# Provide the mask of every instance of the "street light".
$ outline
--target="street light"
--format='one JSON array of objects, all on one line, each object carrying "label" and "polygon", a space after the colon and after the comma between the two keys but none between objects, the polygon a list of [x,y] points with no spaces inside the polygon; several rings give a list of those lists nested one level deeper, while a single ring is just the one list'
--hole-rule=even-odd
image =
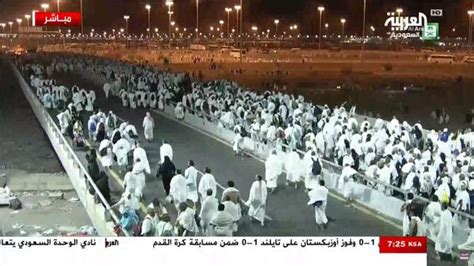
[{"label": "street light", "polygon": [[319,14],[319,37],[318,35],[319,39],[319,50],[321,50],[321,40],[322,24],[322,14],[325,9],[323,6],[319,6],[318,8]]},{"label": "street light", "polygon": [[236,29],[239,30],[239,11],[241,10],[241,6],[239,5],[235,5],[234,8],[236,11]]},{"label": "street light", "polygon": [[47,3],[43,3],[41,4],[41,8],[42,8],[45,13],[49,7],[49,4]]},{"label": "street light", "polygon": [[10,32],[12,33],[13,29],[12,31],[13,22],[11,21],[9,21],[8,24],[10,28]]},{"label": "street light", "polygon": [[340,38],[344,38],[345,32],[345,26],[346,20],[345,18],[341,18],[340,20],[342,27],[342,37]]},{"label": "street light", "polygon": [[27,14],[25,15],[24,16],[27,21],[27,26],[31,25],[29,24],[29,20],[31,17],[32,16]]},{"label": "street light", "polygon": [[126,45],[128,48],[128,37],[129,33],[128,28],[128,22],[130,18],[130,16],[128,15],[124,15],[123,17],[126,23],[125,38],[126,36]]},{"label": "street light", "polygon": [[226,6],[225,11],[226,13],[227,11],[227,35],[229,38],[230,34],[230,12],[232,12],[232,8],[227,8]]},{"label": "street light", "polygon": [[277,39],[278,30],[278,26],[280,22],[278,19],[275,19],[274,22],[276,28],[275,32],[275,36]]},{"label": "street light", "polygon": [[2,26],[2,31],[5,32],[6,23],[0,23],[1,28]]},{"label": "street light", "polygon": [[172,10],[171,12],[171,7],[172,7],[174,3],[173,0],[166,0],[165,5],[168,6],[169,23],[169,37],[168,35],[169,43],[169,49],[171,49],[171,30],[172,32],[171,20],[173,12]]},{"label": "street light", "polygon": [[365,30],[366,18],[367,0],[364,0],[363,5],[364,3],[363,12],[363,20],[362,33],[362,37],[361,54],[361,62],[363,62],[364,58],[365,40]]},{"label": "street light", "polygon": [[474,14],[474,10],[470,10],[467,12],[469,16],[469,20],[468,37],[468,45],[471,45],[472,43],[472,37],[473,33],[472,31],[473,23],[472,18]]},{"label": "street light", "polygon": [[23,20],[21,18],[17,18],[16,20],[20,29],[21,25],[21,24]]},{"label": "street light", "polygon": [[325,24],[326,38],[328,38],[329,34],[329,25],[330,24],[326,23]]},{"label": "street light", "polygon": [[148,38],[150,41],[151,37],[151,22],[150,15],[151,5],[149,4],[148,3],[145,7],[147,11],[148,19],[148,25],[147,29],[148,33]]},{"label": "street light", "polygon": [[196,0],[196,38],[199,38],[199,0]]},{"label": "street light", "polygon": [[402,12],[403,14],[403,9],[402,8],[398,8],[397,7],[396,12],[398,16],[399,18]]}]

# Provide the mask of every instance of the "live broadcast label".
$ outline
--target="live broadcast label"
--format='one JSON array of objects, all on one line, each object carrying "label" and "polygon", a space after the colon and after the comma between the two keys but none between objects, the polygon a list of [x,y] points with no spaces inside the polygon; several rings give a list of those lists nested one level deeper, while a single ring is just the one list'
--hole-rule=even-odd
[{"label": "live broadcast label", "polygon": [[81,25],[81,12],[44,12],[34,11],[32,18],[32,25],[36,27],[51,26],[72,27],[76,27]]},{"label": "live broadcast label", "polygon": [[390,236],[381,236],[379,240],[379,252],[382,253],[427,253],[427,237],[412,237]]}]

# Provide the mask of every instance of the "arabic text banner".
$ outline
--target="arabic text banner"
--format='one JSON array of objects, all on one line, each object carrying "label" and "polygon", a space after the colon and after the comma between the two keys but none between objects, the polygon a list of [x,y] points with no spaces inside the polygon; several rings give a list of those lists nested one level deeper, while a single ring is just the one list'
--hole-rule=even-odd
[{"label": "arabic text banner", "polygon": [[44,12],[34,11],[32,17],[32,26],[40,27],[49,26],[74,27],[77,27],[81,25],[81,12]]},{"label": "arabic text banner", "polygon": [[354,265],[359,262],[366,266],[375,265],[427,265],[426,253],[379,253],[379,237],[313,237],[309,238],[301,237],[285,237],[281,238],[267,237],[205,238],[160,238],[148,237],[126,238],[81,237],[43,238],[27,237],[23,238],[0,238],[0,265],[5,266],[28,265],[46,265],[50,266],[61,265],[112,265],[116,266],[125,265],[144,265],[152,262],[162,265],[217,265],[222,262],[229,266],[254,265],[270,265],[274,266],[285,265],[309,265],[313,266],[317,263],[331,263],[331,265]]}]

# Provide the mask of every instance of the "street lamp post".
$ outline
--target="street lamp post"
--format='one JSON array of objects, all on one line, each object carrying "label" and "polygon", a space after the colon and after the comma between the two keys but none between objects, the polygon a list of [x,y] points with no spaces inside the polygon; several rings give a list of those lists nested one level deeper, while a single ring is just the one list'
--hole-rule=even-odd
[{"label": "street lamp post", "polygon": [[224,20],[219,20],[220,27],[222,32],[221,35],[222,37],[224,33],[223,34],[224,30],[223,26],[224,24]]},{"label": "street lamp post", "polygon": [[83,16],[84,18],[83,9],[83,0],[80,0],[80,9],[81,15],[80,13],[81,19],[81,37],[83,34]]},{"label": "street lamp post", "polygon": [[22,23],[22,19],[21,18],[17,18],[16,20],[18,24],[18,33],[20,31],[21,23]]},{"label": "street lamp post", "polygon": [[366,7],[367,1],[368,0],[364,0],[363,15],[363,20],[362,33],[362,37],[361,54],[361,62],[365,61],[364,60],[364,55],[365,43],[365,39],[366,17],[366,13],[367,5]]},{"label": "street lamp post", "polygon": [[329,25],[330,24],[326,23],[325,24],[326,38],[330,37],[329,36]]},{"label": "street lamp post", "polygon": [[229,39],[230,35],[230,12],[232,12],[232,8],[227,8],[226,6],[225,11],[226,13],[227,11],[227,36]]},{"label": "street lamp post", "polygon": [[319,14],[319,37],[318,35],[319,39],[319,50],[321,50],[321,39],[322,35],[321,37],[322,29],[322,14],[325,9],[323,6],[319,6],[318,8]]},{"label": "street lamp post", "polygon": [[24,16],[27,21],[27,26],[30,26],[30,22],[29,21],[31,17],[32,16],[27,14],[25,15]]},{"label": "street lamp post", "polygon": [[147,11],[148,19],[148,25],[147,29],[148,35],[148,39],[149,41],[147,42],[150,42],[151,36],[151,16],[150,18],[151,5],[147,4],[145,7]]},{"label": "street lamp post", "polygon": [[199,38],[199,0],[196,0],[196,38]]},{"label": "street lamp post", "polygon": [[345,35],[345,26],[346,20],[345,18],[341,18],[340,20],[342,27],[342,32],[341,39],[343,39]]},{"label": "street lamp post", "polygon": [[278,26],[280,21],[277,19],[274,20],[275,28],[276,28],[275,31],[275,37],[277,40],[278,30]]},{"label": "street lamp post", "polygon": [[397,7],[396,12],[398,16],[399,18],[402,12],[403,14],[403,9],[402,8],[398,8]]},{"label": "street lamp post", "polygon": [[130,16],[128,15],[124,15],[123,17],[126,23],[125,33],[126,43],[126,47],[128,47],[128,37],[129,33],[128,26],[128,22],[130,18]]},{"label": "street lamp post", "polygon": [[173,0],[166,0],[165,4],[168,6],[168,10],[169,20],[168,25],[169,23],[169,34],[168,38],[169,42],[169,49],[171,49],[171,41],[172,43],[171,37],[171,33],[172,29],[171,22],[173,11],[171,11],[171,7],[172,7],[174,3]]},{"label": "street lamp post", "polygon": [[472,29],[473,27],[473,23],[472,18],[474,14],[474,10],[469,10],[468,13],[469,17],[469,21],[468,36],[468,45],[470,46],[472,43],[472,39],[473,33]]},{"label": "street lamp post", "polygon": [[5,32],[6,23],[0,23],[1,28],[2,26],[2,31]]},{"label": "street lamp post", "polygon": [[49,7],[49,4],[46,3],[42,3],[41,5],[41,9],[42,8],[45,13]]},{"label": "street lamp post", "polygon": [[11,21],[9,21],[8,24],[10,28],[10,33],[14,32],[13,31],[13,22]]}]

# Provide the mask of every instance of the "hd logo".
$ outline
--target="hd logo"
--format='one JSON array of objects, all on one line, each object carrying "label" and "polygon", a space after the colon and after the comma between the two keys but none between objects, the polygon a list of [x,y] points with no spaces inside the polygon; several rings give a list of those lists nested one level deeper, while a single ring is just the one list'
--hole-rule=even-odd
[{"label": "hd logo", "polygon": [[433,17],[439,17],[443,16],[443,10],[441,9],[431,9],[430,15]]}]

